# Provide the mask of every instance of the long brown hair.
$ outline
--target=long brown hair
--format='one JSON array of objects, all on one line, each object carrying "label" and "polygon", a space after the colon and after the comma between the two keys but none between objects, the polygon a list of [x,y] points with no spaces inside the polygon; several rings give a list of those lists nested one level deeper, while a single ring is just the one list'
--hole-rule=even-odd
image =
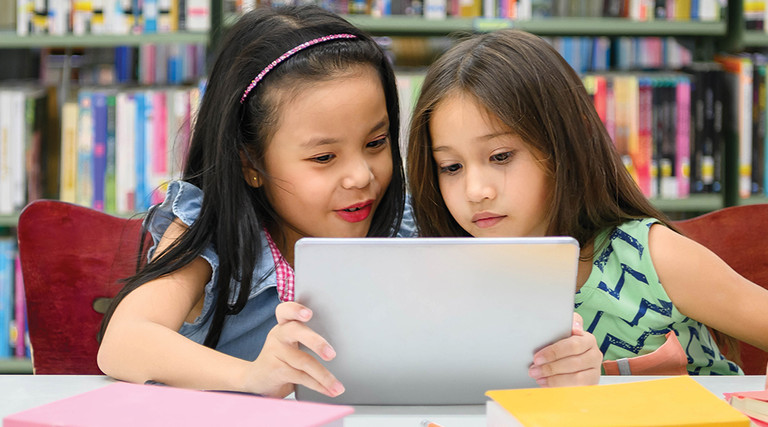
[{"label": "long brown hair", "polygon": [[504,30],[473,37],[460,43],[445,54],[430,68],[423,84],[421,95],[416,105],[411,126],[407,159],[407,171],[415,216],[421,236],[464,236],[468,235],[451,216],[440,194],[429,129],[430,114],[441,101],[453,93],[471,96],[543,157],[543,164],[554,183],[550,209],[551,220],[547,234],[573,236],[583,248],[602,230],[620,225],[629,219],[649,217],[657,218],[669,225],[665,215],[657,209],[645,198],[624,166],[579,77],[555,49],[539,37],[518,30]]},{"label": "long brown hair", "polygon": [[[542,156],[542,164],[553,180],[553,191],[550,198],[548,235],[566,235],[576,238],[583,249],[593,243],[599,231],[615,227],[631,219],[653,217],[675,230],[665,215],[653,206],[642,193],[624,166],[614,144],[595,110],[580,78],[554,48],[537,36],[517,30],[502,30],[472,37],[459,43],[440,58],[429,69],[412,119],[407,156],[407,173],[413,209],[420,236],[431,237],[470,236],[451,215],[441,195],[438,183],[438,168],[433,159],[429,124],[432,113],[442,100],[457,94],[472,97]],[[739,361],[738,348],[733,338],[713,330],[719,344],[733,360]],[[590,259],[598,247],[582,254],[583,258]]]}]

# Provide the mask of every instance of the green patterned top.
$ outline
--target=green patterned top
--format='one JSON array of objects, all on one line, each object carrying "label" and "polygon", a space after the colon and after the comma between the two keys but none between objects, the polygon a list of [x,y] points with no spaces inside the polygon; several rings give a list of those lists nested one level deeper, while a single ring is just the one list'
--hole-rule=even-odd
[{"label": "green patterned top", "polygon": [[743,373],[736,364],[724,358],[706,326],[681,314],[671,301],[660,282],[647,249],[650,227],[659,220],[651,219],[629,221],[614,229],[601,233],[596,240],[596,248],[600,251],[595,254],[592,271],[587,281],[575,296],[575,310],[583,317],[585,329],[595,336],[606,361],[643,355],[658,349],[665,341],[665,336],[670,330],[674,331],[688,358],[687,371],[692,375],[734,375]]}]

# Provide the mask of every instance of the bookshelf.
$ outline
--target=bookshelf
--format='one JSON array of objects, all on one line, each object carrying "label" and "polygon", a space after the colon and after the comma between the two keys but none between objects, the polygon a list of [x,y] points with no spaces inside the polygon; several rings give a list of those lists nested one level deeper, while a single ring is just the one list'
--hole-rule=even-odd
[{"label": "bookshelf", "polygon": [[[485,32],[505,28],[516,28],[542,36],[587,36],[680,37],[695,38],[702,47],[697,56],[710,59],[717,49],[735,51],[746,46],[768,46],[768,33],[744,30],[743,0],[730,0],[720,20],[712,22],[688,21],[634,21],[623,18],[593,18],[557,17],[520,21],[485,18],[450,18],[435,20],[412,16],[373,17],[364,15],[346,15],[349,21],[372,34],[382,36],[407,36],[418,37],[449,36],[460,33]],[[139,46],[156,43],[208,43],[209,50],[217,46],[226,24],[235,18],[224,15],[223,0],[213,0],[210,6],[211,28],[209,32],[186,32],[128,35],[37,35],[21,36],[0,32],[0,48],[27,49],[52,48],[76,48],[126,46]],[[768,197],[739,198],[736,183],[738,178],[733,147],[738,139],[736,135],[731,135],[726,142],[724,157],[724,186],[721,194],[695,194],[683,199],[650,199],[662,211],[673,213],[702,213],[737,204],[768,203]],[[28,360],[0,360],[0,373],[32,372]],[[0,215],[0,228],[11,231],[18,220],[18,214]]]},{"label": "bookshelf", "polygon": [[176,33],[164,33],[129,35],[97,34],[83,35],[39,35],[19,36],[15,34],[0,34],[0,48],[39,48],[78,47],[82,48],[93,47],[136,46],[148,44],[193,43],[206,43],[209,37],[208,33],[192,32],[178,32]]},{"label": "bookshelf", "polygon": [[[103,59],[100,52],[111,52],[117,58],[116,48],[133,51],[127,56],[132,62],[126,69],[130,74],[129,80],[119,80],[116,71],[111,84],[103,89],[111,91],[118,90],[166,90],[177,86],[176,81],[171,79],[170,64],[166,80],[165,68],[157,66],[157,75],[163,77],[147,82],[141,74],[145,72],[142,62],[146,60],[145,52],[161,52],[168,56],[172,50],[174,54],[187,56],[181,60],[182,65],[176,67],[192,67],[196,71],[190,72],[186,68],[172,77],[182,76],[187,87],[194,84],[196,72],[202,70],[199,75],[205,71],[206,51],[215,29],[187,31],[157,32],[148,31],[143,33],[117,34],[74,34],[72,28],[64,34],[34,34],[18,35],[14,29],[10,29],[6,26],[4,31],[0,31],[0,52],[8,52],[2,59],[9,61],[26,61],[31,57],[36,64],[39,58],[40,67],[25,64],[25,70],[31,69],[35,74],[31,75],[27,72],[17,73],[10,72],[2,75],[26,80],[30,77],[40,77],[38,85],[54,85],[58,87],[56,92],[47,91],[48,103],[53,105],[55,115],[50,127],[56,141],[60,138],[62,119],[62,106],[69,96],[77,92],[69,91],[74,77],[79,75],[80,79],[79,88],[102,84],[100,80],[83,81],[84,68],[78,68],[77,64],[95,67],[99,67]],[[57,143],[48,138],[43,138],[42,146],[50,143],[57,147],[41,156],[39,164],[43,178],[43,197],[57,197],[59,176],[51,171],[49,164],[58,164],[60,160]],[[2,356],[0,360],[0,374],[32,374],[32,362],[29,358],[9,357]],[[20,212],[0,214],[0,237],[5,240],[13,239]],[[13,80],[0,88],[6,92],[16,90],[18,85]],[[2,325],[7,331],[0,331],[0,339],[4,341],[8,340],[6,319],[3,317]],[[57,77],[44,79],[42,74],[44,69]],[[190,53],[198,61],[189,66]],[[46,179],[54,182],[53,189],[45,183]],[[52,61],[44,64],[43,58],[46,54]],[[152,70],[155,57],[147,69]],[[191,52],[193,45],[197,48],[197,52]],[[97,73],[96,68],[86,71]],[[23,139],[29,141],[29,133]],[[58,165],[52,170],[58,173]],[[5,305],[7,301],[0,301],[0,305]],[[21,150],[30,150],[28,145]],[[165,58],[158,53],[157,58]],[[15,302],[11,301],[12,311]],[[15,52],[27,52],[22,55]],[[56,99],[50,95],[55,93]],[[26,81],[21,84],[26,87]]]}]

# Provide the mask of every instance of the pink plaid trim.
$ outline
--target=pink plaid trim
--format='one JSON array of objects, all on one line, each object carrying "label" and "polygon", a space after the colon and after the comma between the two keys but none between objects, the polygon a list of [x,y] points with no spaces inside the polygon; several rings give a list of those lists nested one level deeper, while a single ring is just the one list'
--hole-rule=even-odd
[{"label": "pink plaid trim", "polygon": [[275,265],[276,275],[277,289],[279,297],[282,302],[290,301],[294,301],[294,271],[282,255],[271,237],[270,233],[265,228],[264,230]]}]

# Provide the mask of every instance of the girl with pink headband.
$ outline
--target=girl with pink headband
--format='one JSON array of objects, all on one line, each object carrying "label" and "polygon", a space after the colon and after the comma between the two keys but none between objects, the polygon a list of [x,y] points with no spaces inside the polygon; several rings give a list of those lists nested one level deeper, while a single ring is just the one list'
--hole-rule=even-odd
[{"label": "girl with pink headband", "polygon": [[313,315],[310,309],[293,302],[293,244],[303,236],[329,237],[408,236],[413,228],[407,217],[404,222],[405,186],[398,140],[398,104],[394,74],[383,50],[369,36],[336,15],[316,7],[274,9],[261,8],[244,15],[226,35],[212,69],[196,122],[183,176],[170,184],[164,202],[151,208],[143,224],[154,240],[144,264],[125,284],[103,320],[98,364],[107,375],[133,382],[157,382],[189,388],[242,391],[283,397],[298,383],[333,397],[345,391],[343,385],[299,344],[328,361],[336,355],[332,346],[303,323]]}]

